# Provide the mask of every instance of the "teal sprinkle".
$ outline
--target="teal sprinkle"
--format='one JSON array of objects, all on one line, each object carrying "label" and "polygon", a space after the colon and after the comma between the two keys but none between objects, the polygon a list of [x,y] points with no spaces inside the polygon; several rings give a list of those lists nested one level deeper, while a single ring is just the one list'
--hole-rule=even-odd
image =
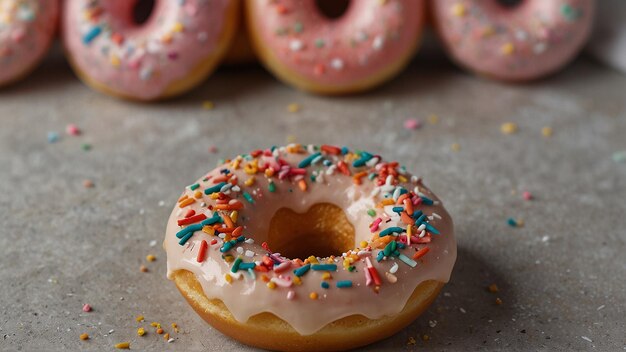
[{"label": "teal sprinkle", "polygon": [[379,174],[374,173],[370,173],[369,175],[368,173],[368,178],[370,181],[375,179],[378,175]]},{"label": "teal sprinkle", "polygon": [[309,166],[314,159],[321,155],[320,151],[312,154],[300,161],[300,162],[298,165],[299,168],[305,168]]},{"label": "teal sprinkle", "polygon": [[383,250],[383,255],[387,257],[389,257],[394,250],[395,249],[394,247],[395,241],[392,241],[388,243]]},{"label": "teal sprinkle", "polygon": [[399,249],[404,249],[406,246],[404,243],[400,242],[399,243],[398,241],[397,246]]},{"label": "teal sprinkle", "polygon": [[190,190],[194,191],[195,190],[198,188],[199,188],[200,185],[197,183],[194,184],[189,186]]},{"label": "teal sprinkle", "polygon": [[420,217],[416,219],[416,224],[420,224],[423,223],[426,218],[426,214],[423,214],[419,216]]},{"label": "teal sprinkle", "polygon": [[374,209],[369,209],[367,212],[368,215],[372,217],[373,217],[377,214],[376,213]]},{"label": "teal sprinkle", "polygon": [[179,241],[179,245],[183,245],[193,236],[194,232],[189,232]]},{"label": "teal sprinkle", "polygon": [[177,238],[182,238],[188,234],[189,233],[193,233],[202,229],[202,223],[200,224],[195,224],[188,226],[185,228],[179,231],[176,235]]},{"label": "teal sprinkle", "polygon": [[369,153],[365,152],[362,152],[359,159],[355,160],[353,163],[353,167],[360,167],[365,166],[366,162],[372,159],[373,157],[373,155]]},{"label": "teal sprinkle", "polygon": [[273,193],[274,192],[276,191],[276,187],[273,181],[270,181],[268,186],[269,192]]},{"label": "teal sprinkle", "polygon": [[383,237],[389,235],[393,233],[401,233],[405,231],[406,230],[400,227],[390,227],[380,232],[379,237]]},{"label": "teal sprinkle", "polygon": [[335,264],[315,264],[313,265],[312,265],[311,269],[315,271],[337,271],[337,265]]},{"label": "teal sprinkle", "polygon": [[392,211],[397,213],[401,213],[405,210],[404,209],[403,207],[394,207],[393,206]]},{"label": "teal sprinkle", "polygon": [[295,270],[294,269],[294,274],[299,277],[303,276],[304,274],[308,272],[311,267],[311,264],[307,264],[303,266]]},{"label": "teal sprinkle", "polygon": [[326,159],[324,159],[323,164],[324,166],[328,167],[332,165],[332,162],[330,160]]},{"label": "teal sprinkle", "polygon": [[564,17],[569,21],[575,21],[579,19],[582,15],[582,11],[579,9],[574,8],[574,7],[569,4],[563,4],[561,8],[561,12]]},{"label": "teal sprinkle", "polygon": [[353,284],[351,280],[341,280],[336,283],[337,288],[348,288],[352,287]]},{"label": "teal sprinkle", "polygon": [[227,243],[226,241],[220,249],[220,252],[224,253],[229,251],[235,245],[229,241]]},{"label": "teal sprinkle", "polygon": [[408,193],[408,189],[407,191],[404,187],[401,187],[400,190],[400,195]]},{"label": "teal sprinkle", "polygon": [[210,218],[203,220],[200,224],[200,229],[204,226],[211,225],[220,222],[222,222],[222,218],[219,215],[215,214],[214,214],[212,218]]},{"label": "teal sprinkle", "polygon": [[331,286],[325,281],[324,281],[321,283],[321,287],[325,289],[327,289]]},{"label": "teal sprinkle", "polygon": [[341,148],[341,154],[344,155],[348,154],[349,150],[348,147],[345,146]]},{"label": "teal sprinkle", "polygon": [[250,276],[253,280],[256,280],[256,274],[255,274],[253,269],[249,269],[247,270]]},{"label": "teal sprinkle", "polygon": [[422,199],[422,203],[425,205],[433,205],[434,203],[434,201],[427,197],[423,196],[419,197]]},{"label": "teal sprinkle", "polygon": [[97,27],[93,27],[89,32],[87,32],[83,38],[83,43],[87,45],[91,43],[92,41],[102,33],[102,28],[98,26]]},{"label": "teal sprinkle", "polygon": [[236,242],[239,243],[244,242],[245,240],[245,236],[241,235],[242,236],[237,237]]},{"label": "teal sprinkle", "polygon": [[411,267],[415,267],[417,264],[417,262],[403,254],[399,254],[398,257],[400,260]]},{"label": "teal sprinkle", "polygon": [[216,192],[219,192],[222,187],[226,185],[226,182],[222,182],[220,183],[204,190],[205,195],[209,195]]},{"label": "teal sprinkle", "polygon": [[514,218],[510,218],[507,220],[507,224],[512,227],[517,227],[518,225],[515,219]]},{"label": "teal sprinkle", "polygon": [[395,250],[390,254],[393,256],[397,257],[401,254],[400,253],[397,249]]},{"label": "teal sprinkle", "polygon": [[424,211],[418,210],[417,210],[412,214],[412,218],[417,219],[422,216],[423,212]]},{"label": "teal sprinkle", "polygon": [[239,270],[247,270],[254,269],[256,265],[254,262],[242,262],[239,266]]},{"label": "teal sprinkle", "polygon": [[317,177],[313,174],[310,175],[310,180],[313,182],[315,182],[316,178]]},{"label": "teal sprinkle", "polygon": [[428,223],[425,223],[426,229],[429,232],[435,235],[439,235],[440,233],[435,227]]},{"label": "teal sprinkle", "polygon": [[248,192],[244,191],[243,194],[243,196],[249,203],[254,204],[254,200],[250,194]]},{"label": "teal sprinkle", "polygon": [[234,262],[232,268],[231,266],[231,271],[232,273],[236,273],[239,269],[241,262],[242,264],[242,260],[239,256]]},{"label": "teal sprinkle", "polygon": [[377,262],[378,262],[382,261],[385,255],[384,255],[383,251],[379,251],[377,255],[377,259],[376,257]]}]

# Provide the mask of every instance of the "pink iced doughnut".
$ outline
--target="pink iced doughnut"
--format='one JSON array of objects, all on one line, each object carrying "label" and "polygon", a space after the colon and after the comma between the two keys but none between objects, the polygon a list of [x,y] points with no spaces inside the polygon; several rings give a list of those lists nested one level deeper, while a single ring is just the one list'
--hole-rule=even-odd
[{"label": "pink iced doughnut", "polygon": [[0,87],[18,80],[34,69],[47,52],[55,34],[59,13],[59,0],[0,0]]},{"label": "pink iced doughnut", "polygon": [[238,0],[188,0],[184,1],[164,0],[154,0],[154,6],[145,22],[139,23],[132,16],[140,0],[66,0],[64,4],[63,23],[63,38],[70,61],[78,75],[90,86],[113,95],[136,100],[154,100],[182,94],[200,83],[209,75],[226,52],[237,24]]},{"label": "pink iced doughnut", "polygon": [[425,10],[423,0],[365,0],[351,1],[345,13],[334,20],[323,15],[314,0],[247,0],[246,5],[247,22],[252,44],[263,63],[280,79],[300,89],[325,94],[338,94],[362,91],[375,86],[392,77],[402,69],[410,59],[417,46],[421,32]]},{"label": "pink iced doughnut", "polygon": [[539,78],[558,70],[574,58],[586,42],[591,30],[595,2],[591,0],[522,0],[514,5],[506,6],[505,1],[489,0],[437,0],[431,2],[436,27],[448,51],[455,61],[473,71],[492,78],[510,81],[525,81]]}]

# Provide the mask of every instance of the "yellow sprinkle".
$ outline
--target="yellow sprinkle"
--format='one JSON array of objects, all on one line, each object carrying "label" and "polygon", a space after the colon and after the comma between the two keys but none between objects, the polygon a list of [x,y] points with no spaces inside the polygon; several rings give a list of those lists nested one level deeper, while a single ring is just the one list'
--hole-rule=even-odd
[{"label": "yellow sprinkle", "polygon": [[319,263],[316,257],[314,256],[310,256],[306,259],[310,262],[309,263],[313,264],[317,264]]},{"label": "yellow sprinkle", "polygon": [[484,28],[482,32],[482,37],[489,37],[495,34],[495,30],[492,26],[488,26]]},{"label": "yellow sprinkle", "polygon": [[152,327],[159,328],[161,327],[161,324],[157,322],[153,322],[150,324]]},{"label": "yellow sprinkle", "polygon": [[271,281],[267,283],[267,287],[271,289],[275,289],[276,288],[276,284],[272,281]]},{"label": "yellow sprinkle", "polygon": [[140,315],[136,317],[136,321],[139,322],[145,321],[144,320],[144,316],[142,315]]},{"label": "yellow sprinkle", "polygon": [[287,106],[287,108],[288,112],[292,113],[296,113],[296,112],[300,111],[301,108],[299,104],[295,103],[292,103]]},{"label": "yellow sprinkle", "polygon": [[452,11],[453,15],[458,17],[462,17],[466,15],[466,8],[464,4],[460,3],[457,3],[452,6]]},{"label": "yellow sprinkle", "polygon": [[235,222],[236,224],[238,217],[238,212],[235,210],[231,212],[230,217],[234,224]]},{"label": "yellow sprinkle", "polygon": [[156,260],[156,256],[152,254],[150,254],[146,256],[146,260],[149,262],[154,262]]},{"label": "yellow sprinkle", "polygon": [[362,248],[366,248],[368,244],[368,242],[364,240],[365,241],[361,241],[359,244],[361,249]]},{"label": "yellow sprinkle", "polygon": [[513,43],[506,43],[500,49],[502,54],[506,55],[510,55],[514,53],[515,51],[515,45],[514,47]]},{"label": "yellow sprinkle", "polygon": [[79,336],[80,340],[87,340],[89,339],[89,335],[86,333],[84,333]]},{"label": "yellow sprinkle", "polygon": [[182,23],[178,22],[176,23],[175,23],[172,29],[173,32],[182,32],[184,29],[184,25]]},{"label": "yellow sprinkle", "polygon": [[518,129],[518,125],[514,123],[510,122],[506,122],[508,123],[503,123],[501,126],[501,132],[508,135],[516,133]]},{"label": "yellow sprinkle", "polygon": [[212,194],[211,192],[210,198],[214,200],[219,198],[219,192],[213,192]]},{"label": "yellow sprinkle", "polygon": [[240,164],[242,159],[240,158],[235,159],[232,163],[233,164],[231,164],[234,169],[239,169]]},{"label": "yellow sprinkle", "polygon": [[229,274],[225,274],[225,280],[230,284],[231,284],[233,280],[232,278]]},{"label": "yellow sprinkle", "polygon": [[111,65],[115,67],[119,67],[121,63],[121,62],[118,56],[114,54],[112,56],[111,54],[110,61]]},{"label": "yellow sprinkle", "polygon": [[243,183],[247,186],[252,186],[255,182],[255,177],[251,177],[249,178]]},{"label": "yellow sprinkle", "polygon": [[318,298],[318,294],[315,292],[311,292],[309,296],[309,298],[313,300],[317,300]]},{"label": "yellow sprinkle", "polygon": [[430,339],[429,335],[426,335],[426,334],[422,336],[422,340],[425,341],[431,340]]},{"label": "yellow sprinkle", "polygon": [[168,339],[169,341],[170,336],[170,335],[171,334],[167,333],[163,336],[165,338],[163,339],[167,341]]},{"label": "yellow sprinkle", "polygon": [[551,127],[547,126],[545,127],[543,127],[541,131],[542,131],[542,135],[545,137],[551,137],[553,134],[553,129]]},{"label": "yellow sprinkle", "polygon": [[234,261],[235,260],[234,256],[230,255],[224,255],[224,260],[229,263]]},{"label": "yellow sprinkle", "polygon": [[202,106],[204,110],[210,110],[214,109],[215,105],[214,102],[213,102],[209,100],[206,100],[202,102]]},{"label": "yellow sprinkle", "polygon": [[414,337],[409,337],[408,340],[407,345],[415,345],[416,343],[416,341]]},{"label": "yellow sprinkle", "polygon": [[302,283],[301,279],[299,278],[301,277],[295,276],[293,279],[293,283],[296,285],[301,285]]},{"label": "yellow sprinkle", "polygon": [[399,175],[398,178],[400,182],[404,183],[408,182],[408,180],[405,176],[401,175]]},{"label": "yellow sprinkle", "polygon": [[211,226],[203,226],[202,230],[203,232],[208,234],[212,236],[215,235],[215,229]]},{"label": "yellow sprinkle", "polygon": [[328,272],[326,272],[322,274],[322,279],[324,280],[328,280],[332,278],[331,274]]},{"label": "yellow sprinkle", "polygon": [[460,144],[456,143],[453,143],[451,146],[451,150],[455,152],[456,152],[460,151],[461,147],[460,148]]},{"label": "yellow sprinkle", "polygon": [[389,205],[393,205],[395,203],[393,199],[389,198],[385,199],[380,202],[385,206]]},{"label": "yellow sprinkle", "polygon": [[437,124],[439,121],[439,116],[435,114],[431,114],[428,118],[429,123],[433,125]]},{"label": "yellow sprinkle", "polygon": [[114,345],[115,348],[118,349],[130,349],[130,342],[122,342]]},{"label": "yellow sprinkle", "polygon": [[378,2],[380,6],[384,6],[387,2],[387,0],[378,0]]},{"label": "yellow sprinkle", "polygon": [[251,162],[247,163],[244,167],[244,171],[248,174],[252,175],[258,172],[258,160],[256,159]]},{"label": "yellow sprinkle", "polygon": [[145,334],[145,329],[143,328],[138,328],[137,333],[138,336],[144,336]]},{"label": "yellow sprinkle", "polygon": [[407,231],[406,229],[407,235],[407,236],[409,239],[412,234],[412,225],[407,225]]},{"label": "yellow sprinkle", "polygon": [[179,332],[179,328],[177,324],[176,323],[172,323],[171,325],[175,332],[177,333]]}]

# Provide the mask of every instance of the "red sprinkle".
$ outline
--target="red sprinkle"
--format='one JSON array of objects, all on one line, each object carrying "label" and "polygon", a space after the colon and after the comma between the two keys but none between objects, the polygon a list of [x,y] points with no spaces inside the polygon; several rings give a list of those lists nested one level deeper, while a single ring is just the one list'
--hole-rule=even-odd
[{"label": "red sprinkle", "polygon": [[217,243],[217,239],[213,239],[210,243],[212,245],[218,244]]},{"label": "red sprinkle", "polygon": [[344,161],[339,161],[337,165],[339,171],[348,176],[352,175],[351,174],[349,169],[347,165]]},{"label": "red sprinkle", "polygon": [[206,219],[206,215],[203,213],[202,213],[186,218],[177,220],[179,226],[191,224],[198,222],[199,222]]},{"label": "red sprinkle", "polygon": [[372,266],[373,267],[369,267],[368,270],[370,273],[375,284],[377,285],[381,285],[382,283],[379,275],[376,269]]},{"label": "red sprinkle", "polygon": [[341,150],[339,147],[328,145],[322,145],[321,148],[321,150],[329,154],[336,155],[337,155],[341,154]]},{"label": "red sprinkle", "polygon": [[522,195],[524,199],[528,201],[533,199],[533,197],[531,193],[527,191],[524,191]]},{"label": "red sprinkle", "polygon": [[205,241],[207,240],[202,240],[198,253],[197,260],[200,263],[202,263],[205,259],[208,243]]},{"label": "red sprinkle", "polygon": [[189,209],[185,215],[185,218],[188,218],[195,215],[195,210],[191,209]]}]

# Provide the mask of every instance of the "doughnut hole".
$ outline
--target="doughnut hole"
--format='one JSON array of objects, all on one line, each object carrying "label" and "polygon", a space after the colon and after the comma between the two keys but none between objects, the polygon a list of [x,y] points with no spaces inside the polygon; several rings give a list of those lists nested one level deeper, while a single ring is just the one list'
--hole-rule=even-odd
[{"label": "doughnut hole", "polygon": [[137,0],[132,9],[132,19],[133,23],[137,26],[141,26],[148,22],[153,14],[156,4],[156,0]]},{"label": "doughnut hole", "polygon": [[270,220],[267,242],[271,250],[291,259],[299,258],[303,260],[312,255],[318,257],[341,256],[342,253],[355,248],[355,234],[354,227],[350,222],[341,208],[333,204],[327,203],[321,203],[311,206],[306,213],[297,213],[288,208],[280,208]]},{"label": "doughnut hole", "polygon": [[316,5],[320,13],[325,17],[332,20],[337,19],[343,16],[347,11],[350,5],[350,0],[316,0]]}]

